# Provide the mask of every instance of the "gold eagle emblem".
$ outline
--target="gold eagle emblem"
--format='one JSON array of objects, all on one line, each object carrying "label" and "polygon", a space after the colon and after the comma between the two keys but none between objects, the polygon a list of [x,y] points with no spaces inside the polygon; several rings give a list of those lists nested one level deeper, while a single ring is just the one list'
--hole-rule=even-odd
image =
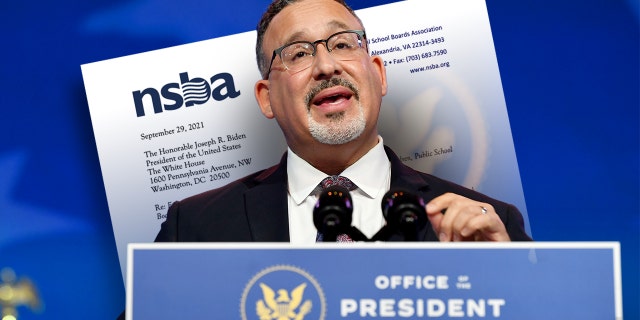
[{"label": "gold eagle emblem", "polygon": [[5,268],[0,271],[0,294],[0,318],[5,319],[17,319],[18,317],[17,306],[29,306],[33,310],[38,311],[41,306],[41,302],[38,296],[37,289],[29,279],[22,278],[18,280],[14,271],[8,268]]},{"label": "gold eagle emblem", "polygon": [[306,315],[311,311],[312,305],[311,301],[307,300],[302,303],[304,291],[306,287],[306,283],[302,283],[291,291],[291,295],[286,289],[278,289],[276,298],[276,292],[264,283],[260,283],[263,295],[263,299],[258,301],[256,304],[256,312],[260,320],[303,320],[305,315]]}]

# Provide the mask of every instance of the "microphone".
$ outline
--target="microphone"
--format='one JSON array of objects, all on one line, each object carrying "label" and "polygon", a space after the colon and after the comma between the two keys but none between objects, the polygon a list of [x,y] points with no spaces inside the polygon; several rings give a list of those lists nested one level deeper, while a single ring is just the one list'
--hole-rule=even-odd
[{"label": "microphone", "polygon": [[314,224],[317,230],[322,233],[324,242],[335,242],[338,234],[349,234],[351,230],[353,208],[352,203],[352,199],[348,190],[344,187],[338,185],[334,185],[323,190],[318,199],[313,211],[313,216]]},{"label": "microphone", "polygon": [[418,231],[427,225],[427,217],[425,208],[425,204],[423,199],[405,190],[397,189],[395,190],[389,190],[384,196],[381,205],[383,215],[387,223],[387,229],[386,235],[390,236],[392,232],[401,232],[404,236],[405,241],[417,241]]}]

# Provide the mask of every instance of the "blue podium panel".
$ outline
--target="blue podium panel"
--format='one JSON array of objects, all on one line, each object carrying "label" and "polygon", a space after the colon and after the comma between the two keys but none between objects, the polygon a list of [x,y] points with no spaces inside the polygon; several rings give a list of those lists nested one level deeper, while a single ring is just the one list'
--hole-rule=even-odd
[{"label": "blue podium panel", "polygon": [[257,319],[261,320],[344,319],[450,319],[622,319],[622,306],[619,243],[528,243],[475,243],[467,244],[409,243],[397,244],[383,243],[319,244],[311,246],[295,246],[288,244],[193,244],[183,243],[133,244],[129,246],[127,281],[127,319]]}]

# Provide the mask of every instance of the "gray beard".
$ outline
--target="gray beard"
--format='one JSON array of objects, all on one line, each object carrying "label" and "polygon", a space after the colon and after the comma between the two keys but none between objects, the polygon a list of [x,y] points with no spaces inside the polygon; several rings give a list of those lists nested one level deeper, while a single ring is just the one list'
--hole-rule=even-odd
[{"label": "gray beard", "polygon": [[319,142],[324,144],[335,145],[345,144],[358,138],[364,131],[366,124],[362,107],[360,103],[358,103],[358,116],[352,119],[346,119],[344,112],[335,113],[327,116],[330,120],[328,124],[323,124],[319,123],[313,119],[310,112],[308,112],[309,131],[312,137]]},{"label": "gray beard", "polygon": [[[360,136],[364,131],[366,123],[362,106],[359,101],[359,91],[357,87],[349,81],[341,78],[332,78],[334,79],[324,81],[319,85],[313,88],[308,93],[305,98],[305,102],[307,106],[309,129],[311,136],[320,143],[332,145],[340,145],[352,141]],[[311,101],[315,95],[324,89],[331,87],[341,85],[351,89],[354,94],[354,99],[359,102],[357,106],[359,112],[356,118],[349,120],[345,118],[344,112],[330,114],[326,116],[329,120],[329,124],[321,124],[314,120],[311,115]]]}]

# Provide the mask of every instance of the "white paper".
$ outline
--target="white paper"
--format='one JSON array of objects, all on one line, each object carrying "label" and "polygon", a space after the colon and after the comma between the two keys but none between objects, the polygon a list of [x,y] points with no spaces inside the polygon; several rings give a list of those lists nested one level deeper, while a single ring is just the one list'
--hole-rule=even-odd
[{"label": "white paper", "polygon": [[[254,50],[256,33],[252,31],[229,36],[83,65],[82,70],[113,228],[124,278],[127,243],[153,242],[171,202],[220,186],[277,163],[286,149],[284,138],[275,121],[266,119],[259,110],[253,94],[254,84],[260,77],[256,64]],[[485,3],[479,0],[429,1],[412,0],[356,11],[365,24],[371,53],[381,55],[386,63],[389,91],[383,102],[379,127],[385,142],[410,166],[466,186],[518,206],[528,221],[523,193]],[[201,104],[188,105],[190,95],[201,98]]]}]

